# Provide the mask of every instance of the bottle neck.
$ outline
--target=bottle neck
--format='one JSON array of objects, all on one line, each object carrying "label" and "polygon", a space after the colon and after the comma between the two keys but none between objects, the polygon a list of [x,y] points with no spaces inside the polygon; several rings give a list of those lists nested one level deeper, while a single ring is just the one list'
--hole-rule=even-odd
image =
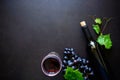
[{"label": "bottle neck", "polygon": [[85,37],[88,43],[89,42],[94,41],[89,29],[86,25],[85,27],[82,27],[83,32],[85,35]]}]

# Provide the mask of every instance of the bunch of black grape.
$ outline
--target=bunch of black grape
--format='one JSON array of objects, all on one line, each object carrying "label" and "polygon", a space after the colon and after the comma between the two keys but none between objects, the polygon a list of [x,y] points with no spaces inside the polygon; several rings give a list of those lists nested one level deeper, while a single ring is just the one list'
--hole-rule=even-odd
[{"label": "bunch of black grape", "polygon": [[93,77],[94,73],[92,69],[89,64],[89,60],[88,60],[84,58],[79,57],[75,52],[73,48],[65,48],[64,52],[63,61],[63,66],[62,64],[63,68],[63,69],[64,74],[67,67],[68,66],[74,68],[72,69],[77,69],[82,73],[85,80],[90,80],[91,77]]}]

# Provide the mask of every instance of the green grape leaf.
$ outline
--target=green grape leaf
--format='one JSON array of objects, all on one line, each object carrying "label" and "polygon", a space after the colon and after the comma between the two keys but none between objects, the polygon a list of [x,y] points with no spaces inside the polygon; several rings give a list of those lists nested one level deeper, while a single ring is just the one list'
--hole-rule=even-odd
[{"label": "green grape leaf", "polygon": [[102,22],[101,18],[96,18],[95,21],[95,23],[100,24],[102,24]]},{"label": "green grape leaf", "polygon": [[70,67],[67,67],[66,71],[65,72],[64,78],[67,80],[84,80],[84,79],[81,72],[79,71],[78,70],[78,69],[75,70]]},{"label": "green grape leaf", "polygon": [[100,33],[100,29],[99,25],[94,25],[95,24],[92,25],[94,30],[98,35]]},{"label": "green grape leaf", "polygon": [[110,34],[106,34],[106,35],[101,34],[97,39],[97,41],[100,45],[104,45],[106,49],[110,49],[112,46],[112,42],[110,36]]}]

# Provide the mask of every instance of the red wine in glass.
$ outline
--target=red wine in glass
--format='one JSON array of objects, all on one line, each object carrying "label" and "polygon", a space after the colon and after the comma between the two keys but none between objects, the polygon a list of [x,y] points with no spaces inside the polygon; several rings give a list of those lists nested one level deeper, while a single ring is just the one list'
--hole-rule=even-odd
[{"label": "red wine in glass", "polygon": [[60,71],[62,67],[62,62],[59,56],[58,57],[58,53],[54,52],[49,53],[47,56],[46,55],[43,59],[41,65],[42,70],[45,75],[49,76],[53,76],[57,75]]}]

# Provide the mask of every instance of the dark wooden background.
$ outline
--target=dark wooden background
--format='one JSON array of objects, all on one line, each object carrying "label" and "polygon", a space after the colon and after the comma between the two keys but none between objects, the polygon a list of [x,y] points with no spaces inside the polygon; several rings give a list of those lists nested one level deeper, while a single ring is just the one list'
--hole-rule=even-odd
[{"label": "dark wooden background", "polygon": [[80,55],[80,57],[86,57],[87,53],[86,48],[86,42],[83,34],[79,25],[79,21],[86,20],[93,35],[95,35],[92,29],[91,25],[93,21],[90,17],[95,15],[98,17],[111,17],[113,18],[106,29],[104,33],[111,33],[111,37],[113,42],[113,46],[111,51],[106,55],[106,60],[108,61],[109,67],[111,71],[111,76],[114,76],[114,80],[119,80],[120,71],[120,67],[119,63],[120,59],[120,51],[119,53],[120,47],[120,4],[119,0],[0,0],[0,80],[54,80],[63,80],[63,78],[62,73],[61,73],[55,77],[51,78],[47,77],[43,74],[41,70],[40,65],[42,58],[50,52],[55,51],[59,53],[62,59],[63,53],[63,51],[65,47],[72,47],[75,49],[76,53]]}]

